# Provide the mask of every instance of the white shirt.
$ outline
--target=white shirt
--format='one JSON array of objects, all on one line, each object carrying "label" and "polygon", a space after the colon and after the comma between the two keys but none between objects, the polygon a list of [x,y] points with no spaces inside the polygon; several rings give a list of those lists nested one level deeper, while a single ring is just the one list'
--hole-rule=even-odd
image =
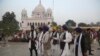
[{"label": "white shirt", "polygon": [[72,41],[72,36],[70,32],[66,31],[66,39],[64,40],[63,41],[68,43]]},{"label": "white shirt", "polygon": [[43,39],[42,40],[44,43],[47,42],[50,37],[50,33],[48,31],[43,35]]},{"label": "white shirt", "polygon": [[[36,37],[36,31],[34,29],[33,35],[35,39]],[[32,38],[32,34],[31,36],[32,32],[30,32],[30,38]]]}]

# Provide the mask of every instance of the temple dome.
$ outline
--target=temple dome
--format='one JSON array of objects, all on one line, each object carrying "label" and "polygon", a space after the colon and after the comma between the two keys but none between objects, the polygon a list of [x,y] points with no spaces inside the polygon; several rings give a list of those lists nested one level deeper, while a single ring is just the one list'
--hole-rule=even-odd
[{"label": "temple dome", "polygon": [[45,9],[41,3],[39,5],[35,7],[34,12],[39,12],[40,13],[45,12]]},{"label": "temple dome", "polygon": [[52,13],[52,12],[51,8],[48,8],[47,11],[47,13]]}]

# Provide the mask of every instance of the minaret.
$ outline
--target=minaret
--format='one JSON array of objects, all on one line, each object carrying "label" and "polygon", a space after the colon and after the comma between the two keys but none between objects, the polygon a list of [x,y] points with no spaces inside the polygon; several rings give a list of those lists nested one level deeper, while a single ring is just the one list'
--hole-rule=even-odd
[{"label": "minaret", "polygon": [[25,8],[24,8],[21,13],[21,15],[22,19],[26,19],[27,17],[27,12]]}]

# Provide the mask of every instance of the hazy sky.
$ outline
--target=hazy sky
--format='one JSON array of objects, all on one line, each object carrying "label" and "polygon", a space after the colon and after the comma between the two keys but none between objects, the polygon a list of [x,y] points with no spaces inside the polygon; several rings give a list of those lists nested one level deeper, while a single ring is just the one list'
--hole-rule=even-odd
[{"label": "hazy sky", "polygon": [[[54,6],[53,4],[53,0],[41,0],[44,7],[47,9],[47,8],[51,8],[53,11],[54,20],[59,24],[63,24],[69,19],[75,20],[73,21],[80,23],[78,22],[83,22],[87,23],[96,22],[100,21],[100,0],[54,0]],[[39,4],[39,0],[0,0],[0,18],[2,18],[2,14],[3,16],[5,12],[8,11],[14,11],[16,15],[17,20],[20,21],[21,17],[21,12],[23,8],[24,10],[24,7],[27,11],[29,17],[31,17],[32,12],[37,5]]]}]

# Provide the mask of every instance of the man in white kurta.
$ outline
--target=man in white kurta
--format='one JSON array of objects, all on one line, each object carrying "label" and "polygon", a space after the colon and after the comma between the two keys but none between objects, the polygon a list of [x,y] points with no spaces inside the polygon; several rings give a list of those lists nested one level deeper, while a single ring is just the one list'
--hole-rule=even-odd
[{"label": "man in white kurta", "polygon": [[87,47],[86,42],[87,44],[86,40],[87,41],[85,37],[86,37],[83,33],[81,28],[77,28],[75,29],[76,35],[74,43],[74,56],[87,56],[86,52],[87,54]]},{"label": "man in white kurta", "polygon": [[53,34],[52,39],[53,37],[52,42],[52,56],[60,56],[60,46],[59,42],[60,38],[59,39],[59,34],[56,30]]},{"label": "man in white kurta", "polygon": [[[33,33],[34,32],[33,34],[34,38],[35,39],[36,37],[36,31],[34,29]],[[29,48],[31,48],[31,40],[29,40]],[[31,31],[29,37],[30,38],[32,38]],[[35,40],[37,42],[36,43],[38,42]],[[37,46],[37,45],[36,44],[36,46]]]},{"label": "man in white kurta", "polygon": [[[38,55],[37,52],[37,48],[36,50],[37,45],[37,41],[36,38],[37,40],[36,35],[36,31],[34,30],[30,32],[30,36],[28,37],[30,37],[29,44],[30,56],[32,56],[33,55],[32,50],[33,52],[33,48],[36,54],[36,56]],[[33,32],[33,33],[32,34],[32,32]],[[32,37],[32,35],[33,35],[33,36]]]},{"label": "man in white kurta", "polygon": [[70,56],[70,52],[68,43],[72,41],[72,37],[71,33],[70,33],[67,31],[65,31],[65,38],[66,36],[65,40],[61,40],[65,42],[65,46],[63,52],[61,56]]},{"label": "man in white kurta", "polygon": [[47,48],[51,46],[51,43],[47,41],[51,40],[50,39],[50,35],[49,31],[46,31],[44,34],[42,39],[43,41],[44,52],[44,56],[51,56],[50,52],[50,48]]},{"label": "man in white kurta", "polygon": [[41,56],[43,55],[43,45],[42,40],[43,36],[43,32],[41,32],[43,31],[39,32],[37,38],[38,36],[38,47],[37,45],[38,49],[37,47],[38,51],[38,55]]}]

